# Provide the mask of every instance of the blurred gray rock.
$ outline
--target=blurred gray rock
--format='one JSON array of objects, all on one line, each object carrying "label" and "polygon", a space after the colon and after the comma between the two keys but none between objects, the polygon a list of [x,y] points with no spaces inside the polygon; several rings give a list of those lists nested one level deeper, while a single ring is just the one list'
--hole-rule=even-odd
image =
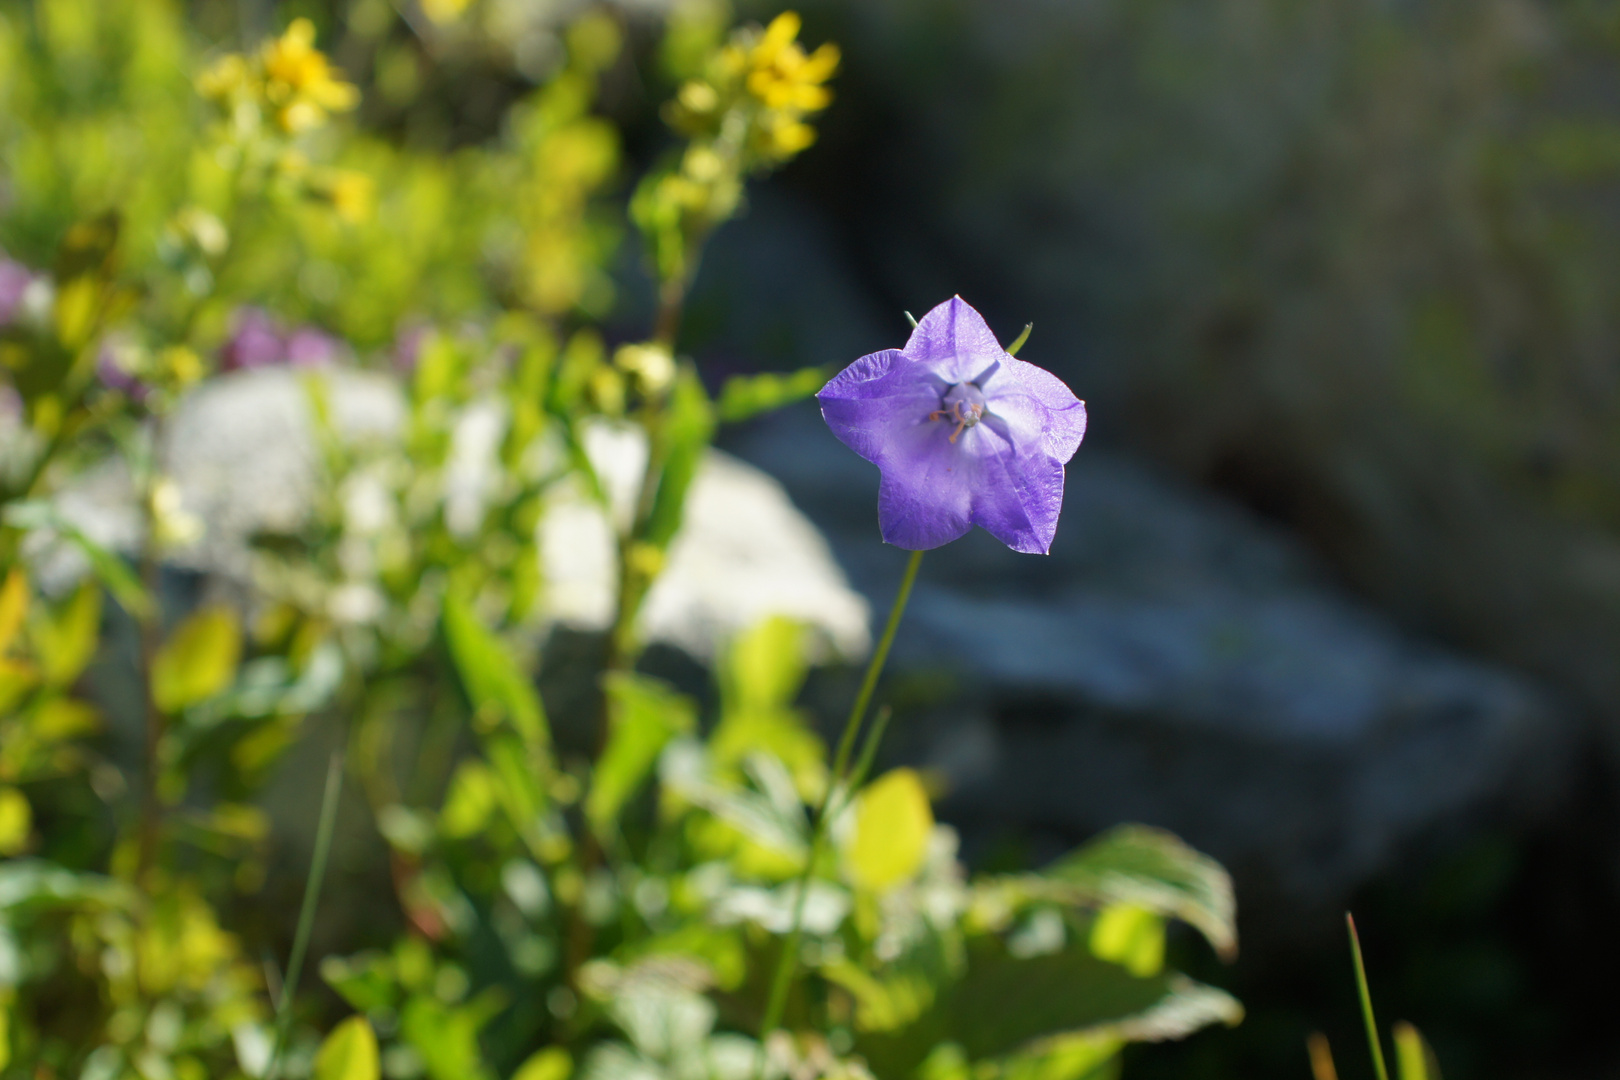
[{"label": "blurred gray rock", "polygon": [[[1050,557],[1017,555],[979,531],[928,555],[894,655],[895,691],[911,704],[895,735],[901,755],[944,771],[951,791],[943,811],[964,827],[970,850],[1008,840],[1065,845],[1123,819],[1168,827],[1237,870],[1250,896],[1270,894],[1295,906],[1337,903],[1418,844],[1498,818],[1515,819],[1552,800],[1564,778],[1569,724],[1547,696],[1519,677],[1416,640],[1338,589],[1297,542],[1224,500],[1188,488],[1110,453],[1085,446],[1069,467],[1064,516]],[[903,553],[880,544],[876,523],[877,470],[835,442],[811,407],[763,423],[733,443],[733,450],[775,475],[828,536],[835,553],[879,613],[889,604],[904,563]]]},{"label": "blurred gray rock", "polygon": [[[703,463],[690,491],[685,528],[670,552],[666,571],[647,599],[643,628],[649,640],[673,645],[698,658],[711,658],[721,643],[769,615],[785,614],[810,624],[830,653],[858,657],[868,646],[866,603],[849,587],[821,538],[770,477],[716,450]],[[317,494],[319,460],[309,416],[305,372],[268,367],[211,380],[180,405],[170,425],[164,460],[179,490],[180,511],[201,520],[201,536],[170,554],[171,564],[246,584],[252,576],[249,540],[256,531],[293,531],[307,518]],[[564,486],[551,501],[540,526],[551,623],[591,630],[606,628],[614,608],[613,533],[603,513],[575,488]],[[115,549],[132,550],[142,528],[123,462],[110,461],[81,477],[56,499],[61,513],[93,539]],[[335,428],[347,439],[392,441],[404,421],[404,404],[397,384],[386,376],[336,369],[322,373]],[[500,421],[486,408],[473,408],[458,431],[449,474],[450,516],[477,516],[490,476]],[[615,502],[626,512],[645,459],[645,443],[635,429],[600,426],[587,432],[587,450]],[[85,571],[82,556],[68,545],[48,552],[53,578],[65,581]]]}]

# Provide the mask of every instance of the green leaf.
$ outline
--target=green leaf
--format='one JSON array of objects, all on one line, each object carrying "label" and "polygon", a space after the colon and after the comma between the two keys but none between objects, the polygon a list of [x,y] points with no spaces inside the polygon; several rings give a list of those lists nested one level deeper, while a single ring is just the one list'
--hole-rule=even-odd
[{"label": "green leaf", "polygon": [[492,1074],[483,1062],[478,1036],[480,1030],[503,1005],[498,991],[487,991],[463,1005],[449,1006],[428,995],[412,996],[401,1013],[401,1034],[421,1058],[428,1074],[434,1080],[489,1080]]},{"label": "green leaf", "polygon": [[1162,918],[1154,912],[1134,904],[1113,904],[1101,911],[1092,926],[1089,943],[1092,953],[1098,957],[1121,965],[1135,975],[1144,977],[1156,974],[1162,969],[1165,949],[1165,931]]},{"label": "green leaf", "polygon": [[1180,1038],[1212,1023],[1236,1024],[1242,1017],[1242,1007],[1226,993],[1174,973],[1139,979],[1120,966],[1096,958],[1084,946],[1024,959],[1012,956],[998,936],[984,935],[970,941],[966,971],[939,1003],[916,1023],[898,1032],[862,1034],[856,1044],[878,1075],[903,1075],[915,1069],[933,1045],[947,1038],[957,1041],[973,1061],[993,1060],[1016,1054],[1043,1054],[1075,1038],[1147,1042]]},{"label": "green leaf", "polygon": [[0,1000],[0,1070],[4,1070],[9,1065],[12,1056],[11,1051],[10,1022],[11,1010],[7,1001]]},{"label": "green leaf", "polygon": [[1436,1057],[1428,1044],[1416,1027],[1406,1022],[1398,1022],[1393,1026],[1393,1031],[1399,1080],[1441,1080],[1441,1075]]},{"label": "green leaf", "polygon": [[14,787],[0,787],[0,856],[14,856],[23,851],[27,845],[32,823],[31,807],[23,793]]},{"label": "green leaf", "polygon": [[36,634],[35,646],[38,651],[42,674],[47,685],[61,687],[69,685],[78,677],[93,658],[99,641],[101,606],[101,589],[96,583],[87,581],[81,584],[61,612],[42,621]]},{"label": "green leaf", "polygon": [[683,362],[677,375],[658,438],[662,445],[663,465],[657,491],[645,530],[646,541],[661,549],[667,547],[681,526],[687,493],[713,436],[715,427],[714,411],[700,379],[691,364]]},{"label": "green leaf", "polygon": [[550,737],[548,723],[537,691],[504,642],[478,619],[465,597],[452,590],[444,597],[443,626],[450,653],[472,708],[493,724],[503,720],[511,724],[535,759],[535,766],[550,769]]},{"label": "green leaf", "polygon": [[806,630],[802,623],[782,616],[774,616],[762,621],[732,640],[721,661],[719,673],[723,707],[726,711],[773,710],[791,705],[803,684],[808,668],[804,647]]},{"label": "green leaf", "polygon": [[511,1080],[567,1080],[573,1069],[572,1060],[568,1052],[561,1047],[551,1046],[539,1050],[525,1060],[513,1074]]},{"label": "green leaf", "polygon": [[976,1080],[982,1075],[989,1080],[1116,1080],[1120,1072],[1119,1052],[1124,1041],[1111,1036],[1079,1035],[1055,1038],[1023,1052],[1008,1055],[991,1063],[981,1063]]},{"label": "green leaf", "polygon": [[845,858],[849,876],[856,885],[873,892],[884,892],[911,879],[923,866],[934,821],[926,791],[917,772],[901,767],[886,774],[862,790],[856,802],[854,835]]},{"label": "green leaf", "polygon": [[828,381],[828,373],[823,367],[808,367],[789,373],[765,373],[748,376],[735,376],[727,380],[721,390],[717,411],[722,422],[738,422],[807,398],[819,391]]},{"label": "green leaf", "polygon": [[1036,892],[1067,903],[1094,905],[1132,904],[1160,914],[1181,919],[1199,930],[1223,958],[1231,959],[1237,952],[1234,893],[1230,876],[1220,864],[1198,852],[1167,831],[1137,825],[1119,826],[1050,866],[1034,881],[1025,881]]},{"label": "green leaf", "polygon": [[599,834],[607,833],[626,803],[648,777],[665,746],[675,737],[696,729],[696,708],[693,702],[661,682],[635,674],[615,673],[608,677],[603,687],[608,699],[610,728],[607,744],[593,771],[592,784],[584,805],[585,815]]},{"label": "green leaf", "polygon": [[375,1034],[368,1020],[362,1016],[353,1016],[339,1024],[321,1044],[314,1061],[313,1080],[379,1080],[380,1075],[378,1046]]},{"label": "green leaf", "polygon": [[476,760],[469,760],[460,764],[452,777],[439,818],[439,832],[448,839],[463,839],[482,831],[501,801],[497,780],[486,765]]},{"label": "green leaf", "polygon": [[26,573],[19,567],[13,567],[7,575],[3,586],[0,586],[0,654],[5,653],[11,646],[23,624],[29,604],[30,594]]},{"label": "green leaf", "polygon": [[320,976],[355,1009],[368,1013],[396,1007],[400,991],[394,976],[394,961],[386,954],[373,950],[347,957],[327,957],[320,965]]},{"label": "green leaf", "polygon": [[235,676],[241,652],[241,631],[236,613],[223,605],[198,610],[181,623],[159,650],[153,662],[150,676],[153,701],[162,712],[172,714],[213,697],[227,688]]}]

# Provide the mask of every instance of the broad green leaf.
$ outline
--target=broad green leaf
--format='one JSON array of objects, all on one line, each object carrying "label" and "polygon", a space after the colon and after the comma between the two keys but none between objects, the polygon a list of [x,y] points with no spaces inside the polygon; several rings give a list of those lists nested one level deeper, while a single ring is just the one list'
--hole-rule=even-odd
[{"label": "broad green leaf", "polygon": [[553,1046],[541,1049],[526,1059],[512,1075],[511,1080],[567,1080],[573,1070],[572,1058],[563,1047]]},{"label": "broad green leaf", "polygon": [[216,606],[196,611],[176,628],[154,658],[151,674],[151,691],[154,702],[161,711],[171,714],[209,699],[227,688],[235,676],[241,652],[241,631],[236,613],[228,607]]},{"label": "broad green leaf", "polygon": [[713,436],[715,425],[714,411],[700,378],[690,363],[683,363],[679,369],[658,439],[663,451],[663,468],[650,515],[646,524],[645,539],[657,548],[666,548],[680,528],[687,493]]},{"label": "broad green leaf", "polygon": [[1024,959],[1012,956],[997,935],[983,935],[969,942],[966,972],[928,1013],[901,1031],[860,1034],[856,1045],[878,1075],[907,1075],[938,1041],[953,1039],[974,1062],[999,1059],[1015,1054],[1041,1054],[1073,1038],[1151,1041],[1180,1038],[1212,1023],[1234,1024],[1242,1018],[1242,1007],[1226,993],[1174,973],[1139,979],[1120,966],[1097,958],[1084,946]]},{"label": "broad green leaf", "polygon": [[42,741],[59,742],[91,734],[99,727],[100,713],[95,707],[83,701],[66,697],[52,697],[37,705],[30,719],[30,726],[34,735]]},{"label": "broad green leaf", "polygon": [[1120,1072],[1119,1052],[1123,1044],[1121,1038],[1105,1035],[1076,1035],[1048,1040],[1025,1051],[981,1064],[975,1075],[976,1080],[1063,1080],[1116,1080]]},{"label": "broad green leaf", "polygon": [[1225,959],[1236,955],[1237,945],[1234,895],[1230,876],[1219,863],[1199,853],[1168,832],[1144,826],[1130,825],[1116,828],[1048,867],[1038,878],[1024,880],[1034,892],[1069,903],[1093,905],[1132,904],[1182,920],[1198,929]]},{"label": "broad green leaf", "polygon": [[484,1063],[478,1039],[478,1032],[504,1004],[499,991],[493,987],[463,1005],[447,1005],[428,995],[413,996],[401,1012],[401,1034],[421,1058],[428,1075],[435,1080],[489,1080],[493,1075]]},{"label": "broad green leaf", "polygon": [[762,621],[732,640],[721,661],[719,675],[723,707],[726,711],[771,710],[791,705],[803,684],[808,668],[804,652],[806,630],[802,623],[782,616],[773,616]]},{"label": "broad green leaf", "polygon": [[1157,974],[1163,967],[1165,944],[1165,931],[1162,919],[1158,914],[1134,903],[1112,904],[1099,913],[1090,933],[1090,949],[1097,957],[1119,964],[1136,976],[1145,977]]},{"label": "broad green leaf", "polygon": [[29,589],[26,575],[20,567],[13,567],[7,575],[4,584],[0,589],[0,653],[6,652],[16,638],[25,618],[29,602]]},{"label": "broad green leaf", "polygon": [[444,600],[443,625],[447,644],[474,713],[486,714],[494,723],[504,720],[511,724],[537,759],[536,766],[549,767],[550,739],[548,723],[539,697],[532,683],[502,640],[482,624],[464,597],[451,590]]},{"label": "broad green leaf", "polygon": [[486,765],[476,760],[469,760],[461,763],[452,777],[439,818],[439,832],[449,839],[463,839],[481,831],[500,802],[497,780]]},{"label": "broad green leaf", "polygon": [[1406,1022],[1398,1022],[1393,1026],[1393,1031],[1399,1080],[1441,1080],[1441,1075],[1436,1057],[1428,1044],[1416,1027]]},{"label": "broad green leaf", "polygon": [[828,381],[828,372],[820,367],[808,367],[789,373],[765,373],[747,376],[735,376],[727,380],[722,388],[718,406],[719,419],[724,422],[737,422],[802,400],[818,392]]},{"label": "broad green leaf", "polygon": [[85,581],[60,612],[43,620],[38,626],[34,641],[46,685],[62,687],[74,682],[93,658],[99,641],[101,606],[101,589],[95,582]]},{"label": "broad green leaf", "polygon": [[375,1034],[368,1020],[362,1016],[353,1016],[339,1024],[321,1044],[314,1061],[313,1080],[378,1080],[380,1075],[378,1046]]},{"label": "broad green leaf", "polygon": [[934,820],[926,791],[917,772],[902,767],[886,774],[866,787],[856,801],[854,835],[845,857],[850,878],[859,886],[874,892],[883,892],[913,878],[924,863]]},{"label": "broad green leaf", "polygon": [[603,687],[608,699],[610,729],[606,746],[593,771],[592,784],[584,805],[586,817],[600,834],[608,830],[626,803],[650,775],[663,749],[674,737],[691,732],[696,728],[696,709],[693,702],[661,682],[633,674],[610,674]]},{"label": "broad green leaf", "polygon": [[18,854],[26,847],[32,824],[31,807],[26,797],[16,787],[0,787],[0,855],[11,856]]},{"label": "broad green leaf", "polygon": [[10,1064],[11,1058],[10,1016],[11,1012],[8,1001],[0,1000],[0,1070],[4,1070]]}]

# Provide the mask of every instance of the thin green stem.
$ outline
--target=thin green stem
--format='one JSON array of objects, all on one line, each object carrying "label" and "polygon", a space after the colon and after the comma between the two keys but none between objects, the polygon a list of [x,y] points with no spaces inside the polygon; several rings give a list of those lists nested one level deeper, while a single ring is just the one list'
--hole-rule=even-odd
[{"label": "thin green stem", "polygon": [[[791,926],[777,963],[760,1032],[761,1051],[760,1074],[764,1071],[764,1042],[780,1025],[788,993],[796,970],[806,904],[815,869],[825,842],[830,806],[835,793],[843,787],[853,748],[909,599],[923,553],[915,550],[909,560],[885,628],[875,648],[840,740],[829,777],[813,822],[807,857],[798,880]],[[875,737],[862,755],[864,765],[868,765],[876,750]],[[874,734],[881,738],[881,728]]]},{"label": "thin green stem", "polygon": [[313,926],[315,912],[332,844],[343,771],[343,751],[341,747],[333,751],[329,764],[318,822],[314,852],[302,900],[286,977],[283,981],[275,1021],[275,1038],[264,1075],[265,1080],[275,1080],[290,1021],[292,1000],[299,980]]},{"label": "thin green stem", "polygon": [[1347,912],[1346,919],[1349,932],[1359,997],[1373,1059],[1377,1080],[1388,1080],[1388,1073],[1375,1019],[1357,929],[1351,914]]}]

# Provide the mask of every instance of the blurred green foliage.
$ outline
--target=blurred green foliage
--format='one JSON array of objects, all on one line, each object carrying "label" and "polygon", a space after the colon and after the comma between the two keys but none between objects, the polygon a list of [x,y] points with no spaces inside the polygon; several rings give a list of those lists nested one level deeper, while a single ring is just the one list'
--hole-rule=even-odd
[{"label": "blurred green foliage", "polygon": [[[619,132],[596,105],[606,72],[633,63],[625,13],[589,6],[539,30],[555,49],[543,63],[501,36],[494,4],[351,5],[342,69],[317,48],[317,24],[297,17],[263,43],[232,52],[165,0],[11,0],[0,7],[0,239],[7,251],[0,351],[7,389],[0,565],[0,1075],[94,1079],[313,1076],[316,1080],[840,1076],[1054,1080],[1113,1075],[1124,1042],[1171,1038],[1242,1015],[1235,1000],[1163,967],[1165,922],[1184,920],[1226,956],[1236,947],[1231,884],[1222,868],[1164,833],[1125,827],[1036,872],[967,879],[919,775],[901,768],[870,782],[832,772],[815,727],[796,706],[810,651],[805,628],[774,619],[733,641],[718,665],[715,709],[640,671],[640,606],[682,524],[685,496],[717,426],[813,393],[819,372],[730,381],[715,402],[677,344],[678,323],[705,238],[739,210],[745,183],[808,148],[839,54],[799,47],[796,16],[736,29],[716,3],[677,3],[662,50],[676,138],[667,160],[633,186],[624,178]],[[164,440],[181,401],[250,367],[299,364],[319,477],[308,517],[254,537],[250,579],[200,605],[179,604],[164,586],[164,565],[206,526],[184,506]],[[367,897],[364,933],[316,958],[326,990],[296,983],[311,914],[306,906],[284,973],[286,917],[264,901],[277,829],[259,797],[304,742],[337,745],[385,853],[387,894]],[[548,499],[580,491],[612,521],[617,613],[570,741],[536,688],[537,646],[547,602],[538,525]],[[489,139],[441,155],[357,123],[372,96],[404,109],[433,61],[487,46],[528,82]],[[110,551],[70,524],[55,499],[72,478],[109,461],[131,479],[141,527],[130,551]],[[602,332],[627,221],[641,230],[659,305],[649,334],[609,350]],[[398,394],[398,430],[367,434],[344,428],[333,395],[351,361]],[[120,757],[81,676],[95,660],[130,669],[134,756]],[[625,513],[614,507],[586,446],[602,430],[641,439],[647,465]],[[800,951],[784,1029],[759,1036],[769,973],[790,943]],[[458,454],[472,424],[491,432],[491,468],[472,484]],[[43,557],[65,545],[86,571],[63,586]],[[810,809],[826,801],[831,844],[812,845]],[[131,649],[106,648],[119,619],[132,628]]]}]

